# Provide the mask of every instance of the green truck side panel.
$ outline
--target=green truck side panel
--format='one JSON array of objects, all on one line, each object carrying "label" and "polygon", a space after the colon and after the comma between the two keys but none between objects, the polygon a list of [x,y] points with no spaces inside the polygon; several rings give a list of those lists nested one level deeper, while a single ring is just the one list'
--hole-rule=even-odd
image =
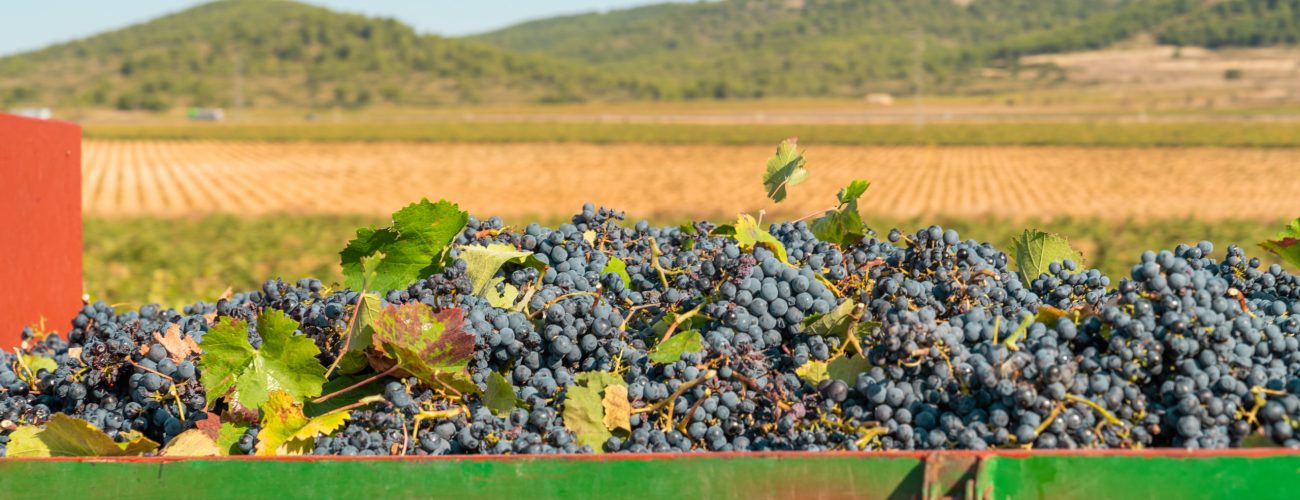
[{"label": "green truck side panel", "polygon": [[767,498],[812,499],[866,498],[871,499],[947,498],[1016,499],[1240,498],[1245,499],[1300,498],[1300,454],[1283,452],[1200,454],[1178,453],[987,454],[986,453],[878,454],[661,455],[653,457],[575,457],[467,459],[317,459],[308,456],[283,459],[0,459],[0,499],[54,498],[199,499],[453,498],[458,500],[487,498],[558,499],[744,499]]},{"label": "green truck side panel", "polygon": [[1175,457],[1155,456],[1085,456],[1053,455],[1046,456],[1012,457],[998,456],[986,458],[980,466],[975,487],[978,496],[992,500],[1013,499],[1083,500],[1144,498],[1155,499],[1300,499],[1300,455],[1287,455],[1256,457],[1238,456]]},{"label": "green truck side panel", "polygon": [[327,460],[320,461],[216,460],[197,459],[171,462],[49,461],[0,460],[0,496],[7,499],[100,498],[148,499],[255,498],[293,499],[358,498],[451,498],[462,500],[485,498],[556,499],[600,499],[785,498],[795,499],[878,498],[918,498],[922,484],[920,458],[804,457],[735,457],[717,458],[703,456],[648,460],[513,459],[509,460]]}]

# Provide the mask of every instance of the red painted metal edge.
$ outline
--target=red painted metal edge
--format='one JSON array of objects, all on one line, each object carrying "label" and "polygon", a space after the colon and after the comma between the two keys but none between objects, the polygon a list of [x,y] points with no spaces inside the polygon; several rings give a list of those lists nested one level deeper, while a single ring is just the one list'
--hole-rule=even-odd
[{"label": "red painted metal edge", "polygon": [[82,243],[80,149],[81,131],[76,124],[58,121],[31,119],[0,113],[0,284],[7,292],[0,302],[0,348],[10,349],[20,344],[22,327],[43,322],[48,330],[65,330],[68,322],[81,305],[82,285]]},{"label": "red painted metal edge", "polygon": [[1138,450],[1005,450],[983,451],[957,450],[935,451],[886,451],[874,452],[834,451],[810,452],[794,451],[743,452],[573,454],[569,455],[450,455],[428,456],[241,456],[206,457],[54,457],[32,458],[0,458],[0,461],[9,460],[65,462],[163,463],[191,460],[289,461],[296,462],[329,461],[506,461],[529,460],[594,461],[637,461],[709,458],[805,458],[829,457],[898,458],[935,459],[947,457],[975,457],[981,459],[993,457],[1021,458],[1039,456],[1181,458],[1210,458],[1233,457],[1258,458],[1285,456],[1300,456],[1300,450],[1281,448],[1246,448],[1215,450],[1192,450],[1163,448]]}]

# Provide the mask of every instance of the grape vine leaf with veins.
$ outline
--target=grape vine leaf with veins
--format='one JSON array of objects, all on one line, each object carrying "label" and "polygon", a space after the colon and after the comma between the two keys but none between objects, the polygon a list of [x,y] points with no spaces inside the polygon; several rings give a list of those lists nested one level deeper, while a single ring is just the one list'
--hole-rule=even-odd
[{"label": "grape vine leaf with veins", "polygon": [[464,329],[464,313],[460,308],[455,308],[434,312],[422,302],[388,306],[377,319],[372,339],[376,349],[395,362],[398,368],[432,386],[447,384],[462,375],[473,355],[475,340],[473,334]]},{"label": "grape vine leaf with veins", "polygon": [[[392,215],[393,226],[381,229],[372,227],[359,229],[356,236],[340,254],[341,264],[347,287],[358,291],[364,287],[372,290],[385,291],[403,287],[417,280],[431,275],[441,269],[443,255],[456,236],[468,223],[468,214],[460,210],[456,204],[441,200],[435,204],[425,200],[405,207]],[[367,284],[361,259],[382,252],[382,258],[374,269],[374,279]]]},{"label": "grape vine leaf with veins", "polygon": [[295,335],[299,325],[282,312],[271,310],[259,315],[256,329],[262,339],[261,349],[254,349],[248,340],[247,323],[229,318],[211,328],[199,345],[206,351],[200,358],[203,385],[207,388],[207,396],[209,404],[225,395],[231,388],[235,389],[234,400],[247,408],[257,408],[266,402],[270,391],[280,389],[299,400],[320,395],[325,379],[325,369],[316,358],[321,353],[315,342],[305,336]]},{"label": "grape vine leaf with veins", "polygon": [[256,455],[301,455],[313,451],[315,436],[331,433],[344,425],[350,415],[350,411],[340,411],[328,413],[314,418],[309,418],[304,415],[302,405],[287,392],[276,390],[271,392],[267,401],[262,407],[262,419],[256,449]]},{"label": "grape vine leaf with veins", "polygon": [[129,435],[122,433],[127,442],[119,443],[87,421],[56,412],[46,424],[44,430],[32,425],[20,426],[9,435],[6,454],[8,458],[33,457],[104,457],[137,456],[157,449],[159,445],[138,433]]},{"label": "grape vine leaf with veins", "polygon": [[781,262],[789,264],[787,252],[783,244],[776,238],[768,232],[760,228],[757,221],[752,216],[742,213],[734,227],[734,237],[738,245],[742,250],[749,251],[758,246],[762,246],[773,252]]},{"label": "grape vine leaf with veins", "polygon": [[813,221],[810,228],[814,235],[820,240],[834,243],[846,249],[866,236],[865,226],[858,209],[858,200],[870,185],[869,181],[863,180],[855,180],[839,192],[837,196],[839,204],[836,208],[825,213],[825,215]]},{"label": "grape vine leaf with veins", "polygon": [[[604,453],[603,445],[613,434],[611,428],[622,429],[626,418],[630,418],[630,403],[626,402],[626,383],[618,376],[609,372],[583,372],[575,375],[573,384],[566,389],[562,416],[565,427],[574,432],[579,444],[588,445],[597,453]],[[611,394],[609,390],[612,386],[623,386],[623,392],[616,390]],[[617,400],[621,394],[624,401]],[[625,408],[629,415],[622,414]]]},{"label": "grape vine leaf with veins", "polygon": [[1071,260],[1078,264],[1083,264],[1083,257],[1078,251],[1072,248],[1066,239],[1058,235],[1035,230],[1025,230],[1021,237],[1014,240],[1014,258],[1022,279],[1028,284],[1041,275],[1049,272],[1049,264],[1054,263],[1060,263],[1066,260]]},{"label": "grape vine leaf with veins", "polygon": [[788,188],[804,182],[808,176],[808,172],[805,167],[805,160],[797,149],[797,137],[792,137],[782,142],[777,148],[775,155],[768,160],[765,172],[762,179],[767,197],[776,202],[782,202],[786,197]]},{"label": "grape vine leaf with veins", "polygon": [[1296,267],[1300,267],[1300,219],[1296,219],[1276,235],[1274,239],[1261,242],[1259,245],[1263,248],[1277,255],[1289,264]]}]

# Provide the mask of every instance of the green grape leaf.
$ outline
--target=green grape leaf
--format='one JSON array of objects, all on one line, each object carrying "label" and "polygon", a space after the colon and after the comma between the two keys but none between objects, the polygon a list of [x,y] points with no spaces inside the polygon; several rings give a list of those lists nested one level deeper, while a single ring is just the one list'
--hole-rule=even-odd
[{"label": "green grape leaf", "polygon": [[58,363],[52,358],[34,354],[22,354],[21,359],[22,365],[26,366],[30,372],[33,380],[42,368],[51,373],[53,373],[58,367]]},{"label": "green grape leaf", "polygon": [[602,270],[602,274],[607,273],[615,273],[621,278],[625,286],[631,286],[632,280],[626,269],[626,265],[624,261],[616,256],[610,255],[606,264]]},{"label": "green grape leaf", "polygon": [[375,324],[382,310],[382,300],[377,294],[367,292],[360,296],[358,305],[357,316],[352,328],[351,335],[347,350],[342,354],[343,358],[338,365],[339,373],[346,375],[358,373],[369,366],[365,354],[366,350],[372,345],[372,338]]},{"label": "green grape leaf", "polygon": [[504,278],[498,277],[494,277],[489,285],[482,295],[491,306],[503,309],[512,309],[520,294],[519,289],[511,284],[504,282]]},{"label": "green grape leaf", "polygon": [[516,406],[517,397],[511,384],[503,375],[497,372],[493,372],[488,376],[487,385],[487,389],[483,396],[483,400],[484,406],[488,407],[493,413],[499,417],[506,417]]},{"label": "green grape leaf", "polygon": [[724,224],[716,227],[710,231],[709,235],[714,236],[723,236],[734,237],[737,233],[735,224]]},{"label": "green grape leaf", "polygon": [[1300,219],[1296,219],[1276,235],[1273,239],[1264,241],[1259,244],[1262,248],[1277,255],[1290,265],[1294,267],[1300,268]]},{"label": "green grape leaf", "polygon": [[262,339],[261,349],[254,350],[248,340],[247,323],[230,318],[212,327],[200,345],[206,351],[200,358],[203,385],[208,388],[208,403],[223,397],[232,386],[235,391],[233,399],[245,407],[256,408],[266,402],[270,390],[277,389],[284,390],[299,400],[320,395],[325,379],[325,368],[317,359],[321,352],[312,339],[294,333],[299,325],[281,311],[269,310],[258,317],[257,331]]},{"label": "green grape leaf", "polygon": [[818,313],[810,315],[803,320],[801,325],[807,333],[822,336],[843,336],[851,319],[851,315],[856,305],[853,300],[845,300],[826,313]]},{"label": "green grape leaf", "polygon": [[[355,290],[366,289],[384,291],[400,288],[440,270],[445,251],[457,235],[467,225],[468,215],[455,204],[445,201],[434,203],[423,201],[405,207],[392,215],[394,226],[382,229],[364,228],[357,230],[357,236],[339,253],[346,286]],[[373,256],[382,252],[382,257],[370,270],[363,266],[362,259]],[[372,281],[365,280],[368,274],[373,276]]]},{"label": "green grape leaf", "polygon": [[1066,239],[1058,235],[1035,230],[1026,230],[1021,237],[1014,240],[1014,257],[1022,279],[1027,285],[1041,275],[1049,272],[1049,264],[1071,260],[1078,264],[1083,264],[1083,258],[1081,254],[1070,246]]},{"label": "green grape leaf", "polygon": [[[606,423],[606,395],[610,386],[622,386],[626,392],[626,384],[618,375],[608,372],[583,372],[575,375],[573,384],[566,389],[562,416],[565,427],[574,432],[580,445],[590,445],[595,453],[604,453],[603,445],[613,434]],[[618,419],[620,415],[614,414],[610,420]]]},{"label": "green grape leaf", "polygon": [[221,456],[226,454],[214,439],[204,431],[196,428],[187,430],[174,437],[160,452],[160,456],[179,457],[202,457]]},{"label": "green grape leaf", "polygon": [[219,435],[216,441],[218,448],[224,451],[224,454],[231,455],[239,455],[243,454],[237,444],[241,436],[245,434],[251,426],[247,423],[237,422],[221,422],[219,430]]},{"label": "green grape leaf", "polygon": [[574,378],[576,383],[581,385],[596,386],[602,389],[611,385],[627,385],[621,376],[615,373],[606,371],[590,371],[577,373]]},{"label": "green grape leaf", "polygon": [[872,366],[868,360],[860,357],[854,357],[842,356],[829,362],[827,366],[827,371],[829,378],[842,380],[848,383],[852,387],[856,384],[858,374],[867,372]]},{"label": "green grape leaf", "polygon": [[870,182],[866,180],[858,179],[850,182],[850,184],[838,192],[837,197],[839,202],[842,206],[854,203],[862,196],[869,187]]},{"label": "green grape leaf", "polygon": [[866,235],[866,227],[857,209],[855,200],[848,208],[827,212],[824,216],[814,220],[810,228],[814,235],[820,240],[836,244],[842,248],[847,248],[863,239]]},{"label": "green grape leaf", "polygon": [[55,413],[47,422],[44,429],[29,425],[20,426],[10,434],[5,455],[10,458],[39,457],[114,457],[139,456],[157,449],[159,445],[137,433],[122,436],[127,438],[127,442],[117,442],[89,422],[60,413]]},{"label": "green grape leaf", "polygon": [[866,236],[866,227],[861,218],[858,208],[858,200],[869,186],[870,182],[863,180],[854,180],[838,193],[839,206],[812,222],[811,230],[818,239],[837,244],[844,249],[860,241]]},{"label": "green grape leaf", "polygon": [[676,332],[672,337],[656,346],[655,350],[648,355],[649,359],[659,364],[672,363],[678,361],[684,353],[693,352],[698,352],[702,350],[702,337],[700,332],[696,330]]},{"label": "green grape leaf", "polygon": [[434,312],[427,306],[419,302],[400,305],[391,305],[383,311],[376,324],[373,339],[375,346],[403,370],[427,384],[436,385],[447,380],[439,375],[463,372],[473,354],[475,340],[473,334],[463,329],[464,315],[461,309],[455,308]]},{"label": "green grape leaf", "polygon": [[805,167],[805,160],[797,149],[797,138],[792,137],[779,144],[775,154],[767,161],[766,170],[762,179],[767,197],[776,202],[782,202],[786,197],[788,188],[804,182],[808,176],[808,172]]},{"label": "green grape leaf", "polygon": [[796,375],[802,380],[815,387],[820,382],[829,378],[827,362],[811,360],[796,369]]},{"label": "green grape leaf", "polygon": [[492,244],[485,247],[481,246],[460,246],[458,258],[463,259],[467,265],[467,274],[473,285],[473,294],[477,296],[483,296],[494,283],[495,274],[507,263],[512,262],[526,264],[533,255],[532,252],[516,250],[513,246],[504,244]]},{"label": "green grape leaf", "polygon": [[262,418],[255,455],[302,455],[312,452],[315,438],[320,435],[326,435],[342,427],[350,415],[350,411],[341,411],[310,418],[304,415],[301,404],[289,393],[281,390],[272,390],[266,402],[261,408]]},{"label": "green grape leaf", "polygon": [[765,230],[761,229],[754,217],[741,213],[735,226],[735,233],[734,237],[742,250],[751,250],[759,245],[773,252],[781,262],[789,264],[786,250],[781,242]]}]

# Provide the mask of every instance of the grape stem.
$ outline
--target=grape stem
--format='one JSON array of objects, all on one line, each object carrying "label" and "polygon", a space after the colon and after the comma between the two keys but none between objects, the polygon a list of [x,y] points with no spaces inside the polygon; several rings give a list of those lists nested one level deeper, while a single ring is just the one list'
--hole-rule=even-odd
[{"label": "grape stem", "polygon": [[344,388],[312,400],[312,403],[319,404],[339,395],[351,391],[380,379],[393,373],[400,369],[400,365],[396,365],[380,373],[374,375]]},{"label": "grape stem", "polygon": [[632,410],[631,414],[649,413],[659,410],[683,395],[687,391],[702,383],[716,375],[716,370],[710,370],[697,378],[682,384],[667,398],[653,405]]},{"label": "grape stem", "polygon": [[659,343],[661,344],[669,340],[680,325],[688,319],[697,315],[700,311],[703,305],[703,303],[677,317],[665,332]]}]

